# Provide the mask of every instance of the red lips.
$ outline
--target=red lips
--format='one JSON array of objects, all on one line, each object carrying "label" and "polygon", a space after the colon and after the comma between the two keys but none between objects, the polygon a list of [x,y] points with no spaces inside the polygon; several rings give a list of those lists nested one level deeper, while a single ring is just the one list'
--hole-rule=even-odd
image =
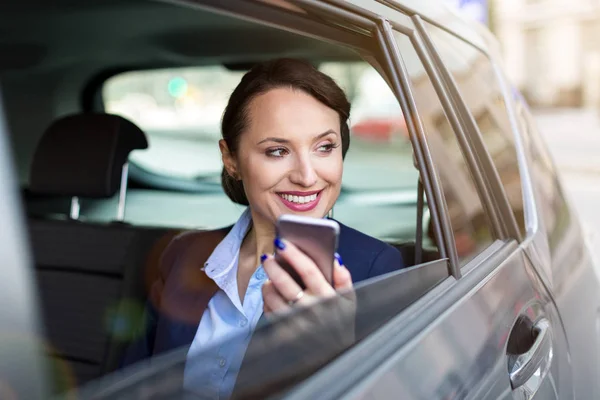
[{"label": "red lips", "polygon": [[[281,192],[278,193],[278,196],[282,203],[291,210],[297,212],[305,212],[313,210],[318,204],[320,200],[322,190],[318,190],[316,191],[311,191],[301,192],[297,191]],[[283,195],[303,197],[315,195],[317,195],[315,200],[303,203],[299,203],[290,201],[281,196]]]}]

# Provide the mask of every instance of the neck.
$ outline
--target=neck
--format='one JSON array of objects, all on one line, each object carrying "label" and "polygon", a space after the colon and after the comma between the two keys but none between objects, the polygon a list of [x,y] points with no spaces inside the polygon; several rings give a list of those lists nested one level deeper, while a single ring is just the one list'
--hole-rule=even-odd
[{"label": "neck", "polygon": [[252,226],[245,239],[243,245],[247,251],[253,253],[254,257],[257,261],[255,265],[260,264],[260,258],[262,254],[272,254],[274,250],[274,246],[273,242],[275,238],[275,226],[269,221],[264,220],[261,216],[257,216],[255,212],[251,211],[252,217]]}]

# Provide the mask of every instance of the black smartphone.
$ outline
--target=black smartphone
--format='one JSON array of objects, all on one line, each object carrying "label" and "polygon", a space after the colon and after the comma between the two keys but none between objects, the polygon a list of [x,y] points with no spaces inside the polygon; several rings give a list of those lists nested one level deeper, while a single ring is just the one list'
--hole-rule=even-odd
[{"label": "black smartphone", "polygon": [[[339,224],[333,220],[292,215],[285,214],[279,217],[276,226],[277,236],[292,243],[313,260],[329,283],[333,285],[333,275],[334,255],[337,249],[340,229]],[[275,257],[276,261],[282,266],[303,289],[305,289],[304,283],[293,267],[292,267],[278,254],[276,248]]]}]

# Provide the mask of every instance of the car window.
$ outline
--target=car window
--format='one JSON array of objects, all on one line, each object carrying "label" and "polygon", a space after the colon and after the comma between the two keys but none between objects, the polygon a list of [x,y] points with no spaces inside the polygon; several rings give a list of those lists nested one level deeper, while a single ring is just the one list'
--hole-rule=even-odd
[{"label": "car window", "polygon": [[105,111],[126,117],[138,125],[149,137],[149,146],[147,150],[134,152],[130,158],[132,162],[149,171],[170,177],[186,178],[190,179],[214,175],[219,176],[222,167],[219,149],[215,144],[220,137],[220,119],[229,96],[243,75],[244,71],[230,71],[221,65],[203,67],[181,68],[127,72],[108,79],[102,89]]},{"label": "car window", "polygon": [[[183,335],[196,332],[197,320],[190,320],[177,301],[181,299],[198,311],[195,290],[207,282],[172,267],[169,260],[182,241],[172,241],[180,229],[139,229],[146,221],[160,221],[171,228],[192,224],[207,228],[206,220],[223,211],[216,203],[232,204],[223,192],[184,191],[177,183],[217,182],[222,167],[218,147],[220,118],[229,95],[245,71],[215,63],[216,57],[200,54],[187,61],[198,60],[198,67],[130,71],[111,78],[100,88],[105,110],[132,120],[148,134],[150,149],[133,153],[130,159],[131,183],[127,188],[126,224],[89,224],[96,221],[89,212],[76,224],[66,224],[79,230],[66,238],[68,250],[58,268],[51,258],[44,284],[45,293],[59,293],[51,289],[60,283],[70,290],[72,301],[45,303],[45,315],[61,327],[49,342],[61,339],[69,348],[58,347],[56,358],[69,365],[80,375],[64,385],[77,385],[105,373],[112,366],[124,361],[122,348],[153,345],[148,354],[158,354],[189,339]],[[403,269],[396,252],[378,242],[370,241],[362,248],[352,249],[355,254],[370,254],[373,264],[357,266],[368,272],[349,294],[334,296],[274,322],[271,318],[262,318],[247,351],[242,353],[244,364],[238,380],[250,398],[264,398],[302,380],[374,332],[420,299],[430,304],[436,287],[449,278],[447,259],[440,259],[433,242],[427,243],[420,265]],[[414,166],[413,153],[397,98],[384,79],[378,53],[365,55],[377,69],[349,49],[336,53],[336,46],[324,41],[323,47],[331,46],[332,53],[321,50],[314,57],[319,68],[334,78],[346,91],[352,103],[350,149],[345,162],[342,193],[334,209],[334,217],[359,231],[393,243],[401,252],[408,267],[415,256],[416,208],[418,173]],[[181,387],[178,375],[174,384],[161,380],[185,372],[185,365],[196,362],[213,365],[221,373],[229,368],[223,355],[207,359],[214,349],[207,349],[195,359],[188,359],[189,342],[178,354],[162,354],[169,358],[166,365],[156,360],[142,365],[131,375],[119,370],[114,377],[118,391],[141,379],[142,386],[119,398],[146,396],[167,398]],[[259,41],[244,56],[253,60],[293,54],[313,54],[313,45],[296,52],[291,34],[273,29],[264,37],[274,37],[273,43],[286,43],[284,48],[271,48]],[[68,313],[72,305],[98,311],[72,317],[66,326],[57,315]],[[170,182],[170,186],[152,186],[152,181],[135,180],[136,169]],[[70,260],[83,252],[93,257],[93,269]],[[70,341],[60,335],[64,330],[90,333]],[[107,385],[99,381],[100,395],[81,397],[110,398]],[[378,49],[375,37],[363,38],[367,49]],[[224,61],[235,56],[235,49],[223,45]],[[474,230],[470,220],[457,227],[457,232]],[[203,9],[199,22],[212,21],[211,13]],[[223,37],[238,37],[239,31],[228,27]],[[236,349],[227,341],[232,335],[215,345]],[[413,48],[405,57],[412,63],[417,56]],[[72,246],[75,236],[89,241]],[[67,274],[73,274],[72,280],[61,280]],[[95,199],[97,204],[114,199]],[[195,201],[209,198],[212,204]],[[345,54],[330,59],[327,54]],[[171,289],[182,296],[171,297]],[[101,241],[87,231],[99,234]],[[173,242],[172,251],[164,251]]]},{"label": "car window", "polygon": [[[246,71],[232,71],[218,65],[213,66],[127,72],[111,78],[104,84],[103,91],[104,107],[107,112],[121,115],[133,121],[149,135],[150,145],[148,150],[135,152],[130,160],[143,168],[158,174],[181,178],[196,178],[220,173],[222,167],[219,149],[215,144],[221,137],[220,127],[221,117],[230,95]],[[346,166],[348,172],[344,176],[344,186],[349,190],[373,190],[407,188],[413,188],[416,173],[412,163],[407,164],[401,159],[410,159],[411,153],[410,146],[405,139],[406,132],[400,107],[390,88],[377,72],[365,62],[323,62],[318,68],[333,78],[344,89],[352,104],[351,125],[353,140]],[[388,157],[380,153],[384,160],[380,163],[371,163],[370,156],[383,150],[387,153],[407,152],[405,157]],[[409,175],[405,179],[397,176],[397,171],[406,169]],[[364,180],[364,174],[371,174],[372,179]]]},{"label": "car window", "polygon": [[[374,68],[364,61],[325,61],[318,63],[319,69],[329,75],[344,89],[352,104],[350,122],[351,144],[345,160],[341,195],[334,209],[334,218],[372,236],[391,241],[403,241],[414,239],[416,224],[416,193],[418,173],[413,163],[412,150],[399,104],[388,84]],[[133,152],[129,160],[138,167],[174,181],[211,181],[218,184],[222,165],[218,142],[221,136],[220,127],[221,117],[229,96],[245,72],[230,70],[220,65],[125,72],[108,79],[102,89],[105,111],[121,115],[133,121],[145,131],[149,139],[149,149]],[[171,215],[171,225],[184,225],[190,219],[188,215],[181,215],[181,223]],[[136,207],[130,200],[127,208]],[[232,223],[237,217],[237,213],[232,216]],[[197,225],[205,225],[199,219]]]},{"label": "car window", "polygon": [[[448,277],[447,259],[439,259],[434,248],[430,250],[433,255],[417,268],[407,268],[357,283],[351,293],[322,301],[275,320],[268,320],[254,331],[237,376],[234,391],[234,398],[262,398],[287,391],[313,374],[380,328],[392,318],[420,299]],[[412,149],[398,102],[386,81],[371,65],[363,61],[320,63],[320,69],[334,78],[346,92],[352,103],[351,122],[351,145],[344,166],[343,192],[334,209],[334,217],[362,231],[391,241],[414,238],[416,225],[416,196],[418,173],[414,166]],[[191,380],[185,380],[186,366],[206,362],[207,357],[215,353],[211,347],[191,358],[185,350],[133,366],[126,375],[120,374],[97,381],[80,390],[86,397],[109,398],[119,395],[123,397],[140,392],[176,397],[202,395],[202,388],[196,388]],[[151,146],[166,146],[162,141],[154,142],[153,124],[142,126],[148,134]],[[132,157],[132,162],[162,174],[159,164],[144,166],[144,159]],[[114,106],[107,111],[121,114],[135,121],[136,116]],[[110,104],[110,86],[106,86],[104,93],[106,106]],[[218,138],[217,133],[202,146],[215,145]],[[219,158],[212,168],[220,173],[221,164]],[[153,71],[139,71],[147,76],[151,81]],[[197,140],[191,135],[173,140]],[[425,248],[435,245],[426,238]],[[173,151],[174,147],[166,147],[161,151]],[[216,71],[229,72],[217,66]],[[227,340],[218,346],[229,346]],[[413,51],[407,57],[417,57]],[[170,134],[178,136],[175,128]]]},{"label": "car window", "polygon": [[[445,259],[425,264],[418,269],[405,269],[386,275],[385,279],[372,280],[357,284],[352,291],[346,292],[270,318],[256,327],[245,351],[241,365],[235,371],[235,381],[232,398],[241,399],[261,399],[286,392],[312,375],[376,331],[447,278],[447,265]],[[239,340],[240,335],[234,335],[199,352],[189,353],[188,345],[134,364],[126,369],[92,382],[77,391],[78,398],[110,399],[138,397],[141,392],[148,398],[205,398],[214,388],[200,385],[201,380],[192,380],[186,371],[195,370],[195,364],[205,365],[214,359],[214,355]]]},{"label": "car window", "polygon": [[525,225],[523,207],[523,196],[517,154],[515,146],[514,134],[509,121],[506,105],[499,82],[490,59],[478,49],[449,33],[433,25],[425,23],[436,49],[439,53],[442,60],[454,78],[461,96],[472,115],[478,127],[485,145],[497,170],[522,235],[525,236]]},{"label": "car window", "polygon": [[545,225],[549,247],[552,255],[559,249],[559,242],[565,237],[566,231],[571,221],[571,214],[567,203],[550,154],[535,124],[531,115],[524,105],[518,107],[518,117],[525,136],[528,141],[531,157],[532,164],[533,182],[538,191],[538,198],[536,203],[539,207]]},{"label": "car window", "polygon": [[[491,227],[467,164],[462,152],[455,133],[451,126],[431,81],[409,38],[401,33],[395,32],[396,41],[405,64],[411,82],[413,95],[418,109],[419,115],[423,123],[428,144],[439,176],[449,212],[457,250],[461,265],[465,264],[490,245],[494,240]],[[429,226],[428,234],[433,239],[432,230]]]}]

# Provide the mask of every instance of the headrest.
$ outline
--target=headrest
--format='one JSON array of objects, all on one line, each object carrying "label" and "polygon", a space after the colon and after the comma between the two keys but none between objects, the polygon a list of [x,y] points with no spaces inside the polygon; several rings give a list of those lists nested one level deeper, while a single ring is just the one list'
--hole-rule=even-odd
[{"label": "headrest", "polygon": [[111,197],[119,190],[122,168],[132,150],[148,148],[148,144],[145,134],[136,125],[122,117],[106,114],[78,114],[64,117],[51,124],[44,134],[35,151],[30,176],[30,192],[42,194],[103,198]]}]

